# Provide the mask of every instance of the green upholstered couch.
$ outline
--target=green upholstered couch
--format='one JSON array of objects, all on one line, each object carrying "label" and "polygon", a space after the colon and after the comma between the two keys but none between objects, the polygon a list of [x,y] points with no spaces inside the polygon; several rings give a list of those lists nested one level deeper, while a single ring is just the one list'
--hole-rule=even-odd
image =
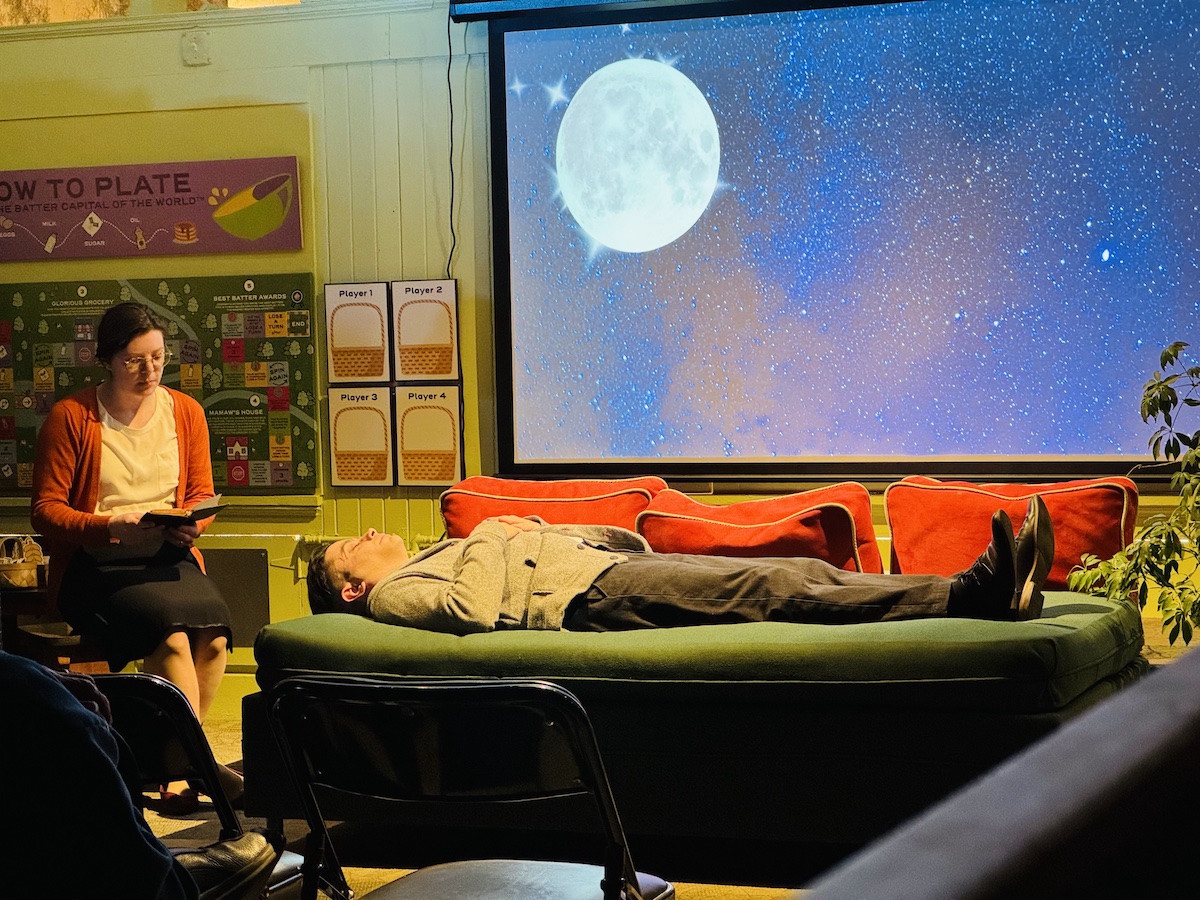
[{"label": "green upholstered couch", "polygon": [[[611,633],[508,631],[461,637],[415,630],[344,615],[323,615],[270,624],[256,638],[257,680],[265,691],[285,675],[312,671],[391,674],[403,676],[538,676],[565,686],[580,696],[593,721],[626,828],[638,848],[658,839],[689,847],[693,854],[667,873],[686,881],[710,878],[704,862],[737,846],[774,847],[770,855],[828,849],[831,860],[873,839],[1146,673],[1140,615],[1134,607],[1067,592],[1048,592],[1042,619],[1018,623],[941,619],[835,626],[759,623]],[[248,814],[280,818],[299,816],[265,725],[263,693],[246,697],[243,718]],[[747,884],[763,877],[761,862],[743,854],[746,870],[719,873]],[[499,828],[537,828],[510,817]],[[638,865],[654,870],[642,853]]]}]

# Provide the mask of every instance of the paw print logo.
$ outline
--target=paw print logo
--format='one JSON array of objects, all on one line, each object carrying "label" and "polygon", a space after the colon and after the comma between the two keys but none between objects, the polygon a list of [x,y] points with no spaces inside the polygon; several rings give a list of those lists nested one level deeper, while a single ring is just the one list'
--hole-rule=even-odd
[{"label": "paw print logo", "polygon": [[213,187],[207,199],[208,205],[215,207],[220,205],[228,196],[228,188],[219,188]]}]

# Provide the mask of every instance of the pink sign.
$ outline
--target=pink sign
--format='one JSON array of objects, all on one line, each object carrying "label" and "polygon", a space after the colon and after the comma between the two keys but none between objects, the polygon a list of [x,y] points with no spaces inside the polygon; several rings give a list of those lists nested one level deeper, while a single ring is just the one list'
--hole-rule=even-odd
[{"label": "pink sign", "polygon": [[299,250],[302,246],[297,158],[293,157],[268,158],[13,171],[0,171],[0,262],[61,258],[103,258]]}]

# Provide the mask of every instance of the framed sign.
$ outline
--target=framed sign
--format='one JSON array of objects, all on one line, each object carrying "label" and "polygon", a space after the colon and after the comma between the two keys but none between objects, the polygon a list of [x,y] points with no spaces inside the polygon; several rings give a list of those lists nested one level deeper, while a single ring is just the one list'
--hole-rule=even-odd
[{"label": "framed sign", "polygon": [[329,391],[329,436],[332,484],[338,486],[390,486],[395,484],[392,432],[392,393],[389,387],[366,386],[345,388],[331,387]]},{"label": "framed sign", "polygon": [[329,379],[331,383],[376,383],[389,381],[387,323],[389,315],[387,283],[364,283],[360,284],[325,284],[325,305]]},{"label": "framed sign", "polygon": [[9,261],[291,251],[302,249],[298,168],[296,157],[263,158],[162,163],[37,170],[0,171],[0,262]]},{"label": "framed sign", "polygon": [[449,485],[461,479],[461,431],[460,394],[458,385],[401,385],[396,387],[396,423],[399,485]]},{"label": "framed sign", "polygon": [[426,280],[422,281],[397,281],[392,283],[392,307],[394,311],[394,344],[396,381],[433,380],[456,380],[459,374],[458,360],[456,282],[452,280]]},{"label": "framed sign", "polygon": [[204,407],[209,429],[216,490],[228,494],[316,493],[317,420],[313,285],[311,273],[276,275],[246,275],[0,285],[0,496],[27,495],[31,487],[37,430],[56,400],[103,380],[106,374],[95,359],[96,328],[104,312],[117,302],[136,301],[151,307],[167,324],[166,342],[174,357],[164,372],[163,383],[194,396]]}]

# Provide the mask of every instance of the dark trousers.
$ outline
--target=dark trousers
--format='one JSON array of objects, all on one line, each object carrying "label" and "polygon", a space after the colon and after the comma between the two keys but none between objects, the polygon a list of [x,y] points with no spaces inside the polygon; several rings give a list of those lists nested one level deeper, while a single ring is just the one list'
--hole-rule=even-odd
[{"label": "dark trousers", "polygon": [[710,624],[774,621],[821,624],[842,624],[946,616],[950,579],[929,575],[881,575],[842,571],[819,560],[804,558],[737,558],[699,555],[635,553],[602,574],[588,591],[569,606],[563,628],[578,631],[608,631]]}]

